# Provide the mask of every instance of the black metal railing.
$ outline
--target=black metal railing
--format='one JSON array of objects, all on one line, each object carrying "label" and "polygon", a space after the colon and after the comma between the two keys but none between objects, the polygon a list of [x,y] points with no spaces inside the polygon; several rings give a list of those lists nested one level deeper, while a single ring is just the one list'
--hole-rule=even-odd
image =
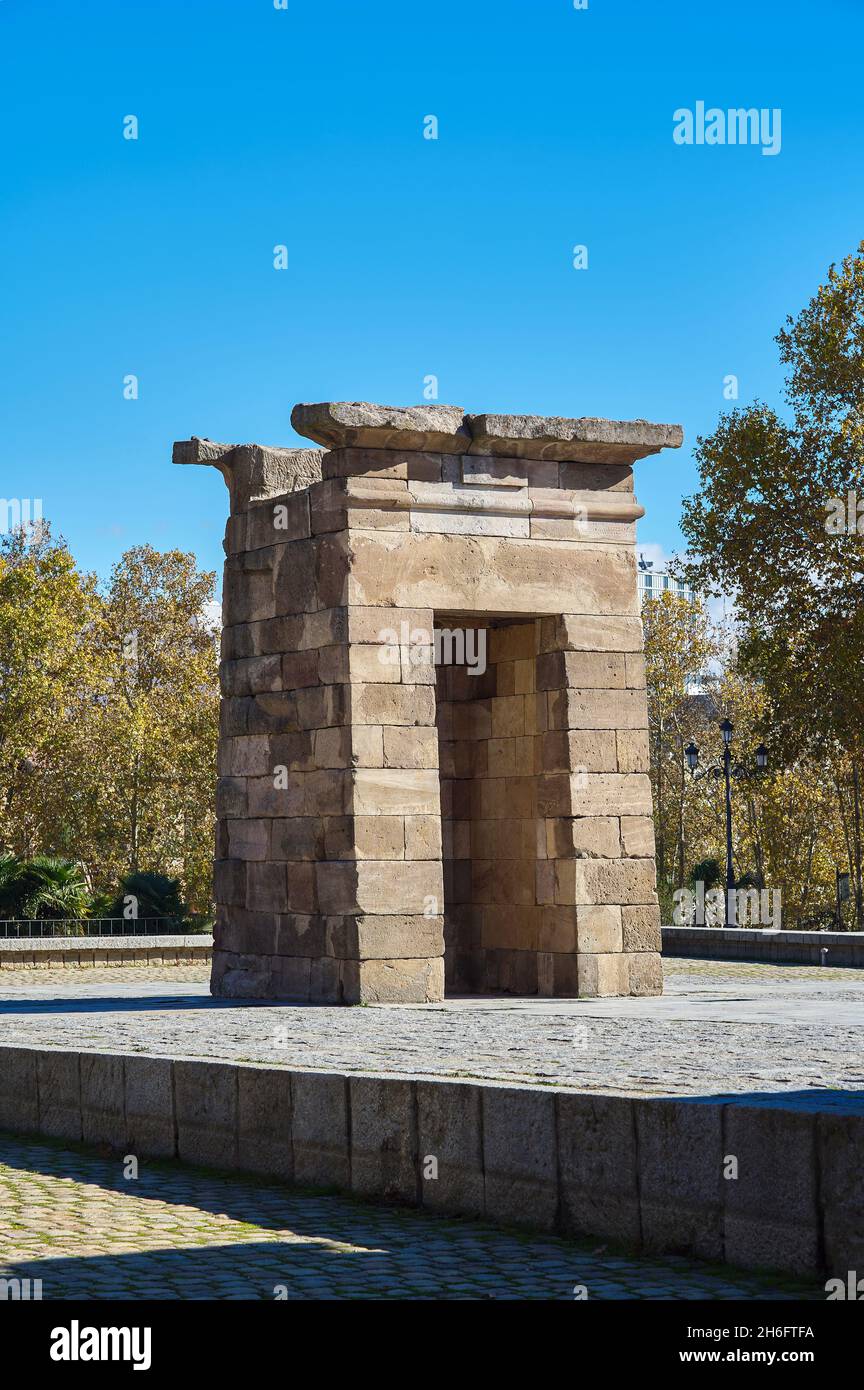
[{"label": "black metal railing", "polygon": [[0,939],[53,938],[79,938],[109,936],[154,936],[200,934],[209,930],[208,926],[200,922],[179,922],[164,918],[153,917],[134,919],[58,919],[54,920],[18,919],[0,920]]}]

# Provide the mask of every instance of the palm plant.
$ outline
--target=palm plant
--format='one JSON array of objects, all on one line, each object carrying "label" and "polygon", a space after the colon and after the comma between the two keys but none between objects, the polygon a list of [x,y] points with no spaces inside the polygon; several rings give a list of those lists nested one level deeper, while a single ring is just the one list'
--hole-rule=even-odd
[{"label": "palm plant", "polygon": [[135,918],[158,918],[179,926],[183,925],[188,917],[188,909],[182,898],[179,881],[154,872],[139,871],[128,875],[123,879],[120,892],[107,915],[113,918],[125,917],[132,899],[135,907]]},{"label": "palm plant", "polygon": [[0,917],[8,919],[42,920],[81,919],[86,915],[89,894],[87,885],[80,866],[73,861],[52,855],[38,855],[25,861],[11,855],[1,855],[0,860]]}]

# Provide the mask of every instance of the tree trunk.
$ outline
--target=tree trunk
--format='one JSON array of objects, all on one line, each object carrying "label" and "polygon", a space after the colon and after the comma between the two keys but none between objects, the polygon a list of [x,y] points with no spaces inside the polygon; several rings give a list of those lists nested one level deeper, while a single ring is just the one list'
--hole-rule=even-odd
[{"label": "tree trunk", "polygon": [[855,910],[856,930],[860,931],[864,930],[864,902],[862,902],[862,857],[860,787],[859,771],[857,762],[853,762],[854,831],[854,846],[855,864],[854,868],[855,886]]}]

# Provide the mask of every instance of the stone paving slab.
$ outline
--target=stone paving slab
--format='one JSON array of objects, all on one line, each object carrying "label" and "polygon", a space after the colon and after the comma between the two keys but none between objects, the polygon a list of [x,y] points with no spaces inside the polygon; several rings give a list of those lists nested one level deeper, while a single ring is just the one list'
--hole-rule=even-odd
[{"label": "stone paving slab", "polygon": [[765,1277],[677,1257],[635,1258],[599,1244],[493,1229],[480,1222],[447,1220],[414,1211],[371,1206],[346,1198],[300,1190],[264,1180],[247,1181],[197,1168],[153,1161],[140,1164],[137,1180],[124,1178],[122,1159],[0,1134],[0,1278],[41,1280],[43,1300],[126,1299],[323,1299],[572,1300],[576,1295],[592,1299],[761,1300],[825,1299],[824,1286],[775,1276]]},{"label": "stone paving slab", "polygon": [[723,1095],[749,1093],[812,1095],[815,1103],[862,1102],[864,1065],[857,1039],[864,1017],[864,971],[745,963],[665,960],[666,992],[662,998],[589,1000],[455,998],[433,1006],[328,1007],[213,1000],[207,991],[207,971],[202,967],[90,970],[84,980],[72,971],[40,972],[38,978],[10,972],[0,978],[0,1040],[2,1044],[263,1062],[295,1068],[416,1076],[488,1079],[632,1095]]}]

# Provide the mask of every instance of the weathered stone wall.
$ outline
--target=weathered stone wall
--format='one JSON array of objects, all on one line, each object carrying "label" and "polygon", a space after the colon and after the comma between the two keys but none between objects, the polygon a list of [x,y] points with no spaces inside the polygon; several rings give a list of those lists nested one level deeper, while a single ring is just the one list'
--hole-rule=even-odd
[{"label": "weathered stone wall", "polygon": [[[586,994],[649,993],[661,989],[645,732],[647,720],[633,542],[639,509],[632,494],[632,461],[681,438],[674,426],[465,415],[452,406],[408,409],[332,404],[295,409],[295,428],[332,447],[327,453],[224,446],[195,440],[175,446],[177,462],[213,462],[225,475],[233,502],[226,537],[214,992],[230,995],[357,1001],[441,999],[444,986],[444,895],[434,661],[418,659],[403,631],[433,631],[435,613],[488,616],[501,650],[489,740],[517,739],[520,759],[533,753],[535,767],[517,793],[527,813],[511,819],[545,823],[545,840],[534,867],[534,897],[527,902],[528,860],[500,871],[499,901],[481,929],[484,986]],[[532,632],[531,691],[506,693],[517,675],[503,633]],[[507,791],[508,773],[486,774],[486,799]],[[496,741],[492,766],[506,767],[511,748]],[[476,830],[472,878],[484,859]],[[507,734],[519,704],[521,729]]]},{"label": "weathered stone wall", "polygon": [[[362,1197],[421,1206],[439,1212],[614,1242],[649,1252],[670,1252],[747,1267],[846,1277],[864,1262],[864,1216],[860,1172],[864,1111],[856,1092],[777,1095],[652,1098],[580,1093],[564,1088],[312,1071],[196,1059],[0,1046],[0,1127],[151,1156],[250,1172],[309,1186],[344,1189]],[[740,1179],[723,1181],[724,1160],[731,1152],[740,1157]],[[423,1170],[429,1154],[440,1156],[436,1181]]]}]

